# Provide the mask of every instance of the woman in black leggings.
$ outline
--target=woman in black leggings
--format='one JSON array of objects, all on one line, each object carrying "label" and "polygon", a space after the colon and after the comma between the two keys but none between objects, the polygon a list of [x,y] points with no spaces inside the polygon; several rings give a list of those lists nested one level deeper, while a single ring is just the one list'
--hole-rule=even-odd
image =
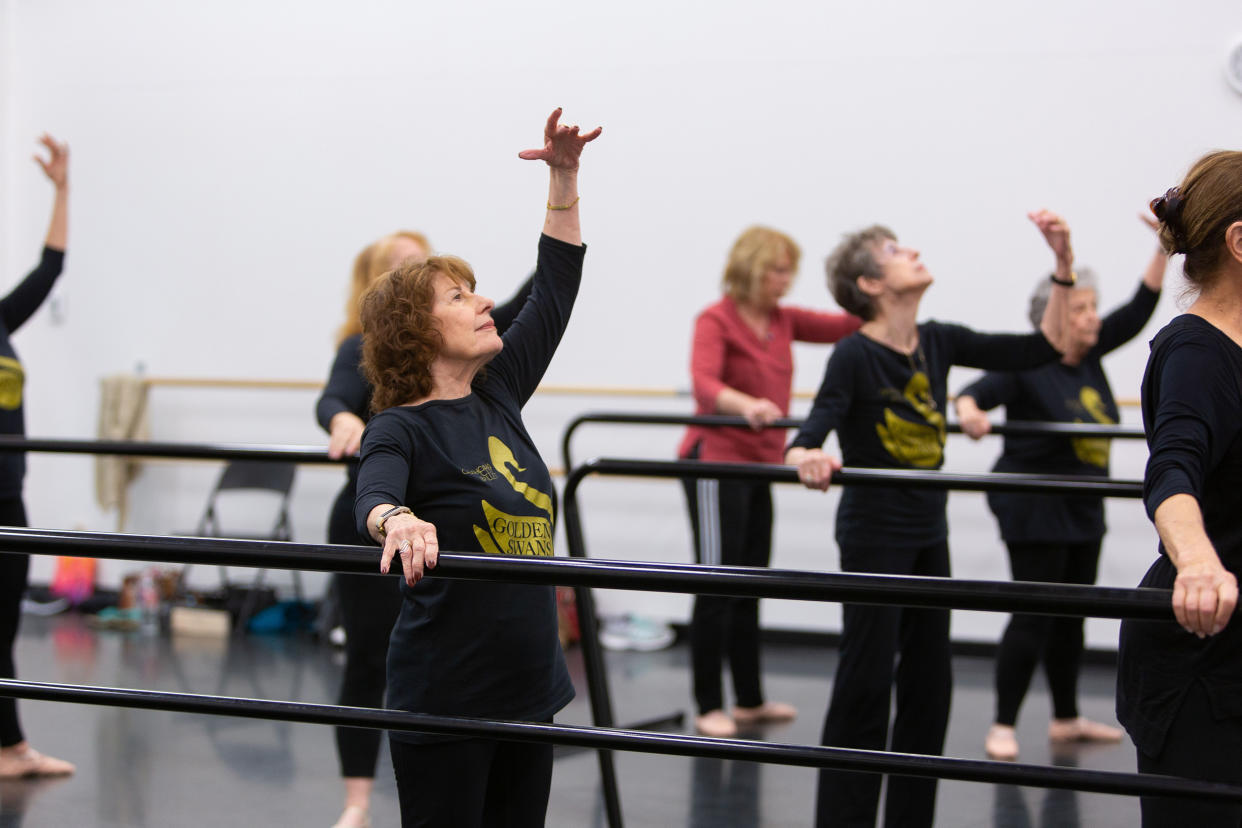
[{"label": "woman in black leggings", "polygon": [[[359,311],[361,298],[378,277],[402,264],[423,261],[431,254],[431,245],[423,234],[412,231],[399,231],[368,244],[355,258],[345,323],[340,330],[338,351],[327,382],[317,405],[317,420],[330,435],[329,454],[333,459],[357,455],[363,429],[370,415],[369,404],[373,389],[359,370],[362,350]],[[335,578],[345,632],[346,662],[338,701],[339,705],[379,708],[385,699],[387,640],[400,608],[401,596],[395,579],[367,575],[340,573]],[[335,729],[338,758],[345,787],[345,807],[334,828],[363,828],[370,825],[369,808],[381,735],[380,730],[339,727]],[[357,533],[353,512],[356,494],[357,464],[350,464],[346,483],[334,501],[328,525],[328,543],[357,544],[365,541]],[[498,330],[505,330],[529,295],[529,279],[510,301],[492,311]]]},{"label": "woman in black leggings", "polygon": [[[0,301],[0,434],[24,435],[23,398],[24,372],[9,338],[38,308],[49,293],[62,269],[67,238],[68,148],[45,134],[39,139],[50,155],[36,160],[55,187],[53,211],[39,265]],[[41,754],[29,745],[21,728],[15,698],[0,698],[0,779],[71,774],[76,769],[72,763]],[[13,648],[19,625],[22,599],[27,583],[29,559],[25,554],[0,553],[0,678],[16,678]],[[21,453],[2,453],[0,457],[0,526],[27,526],[22,494],[25,460]]]},{"label": "woman in black leggings", "polygon": [[[1139,334],[1156,308],[1168,259],[1162,248],[1155,251],[1132,298],[1102,319],[1097,312],[1098,294],[1094,273],[1082,268],[1070,293],[1066,348],[1061,360],[1025,372],[989,372],[959,393],[954,404],[964,432],[977,440],[992,429],[985,411],[1004,404],[1009,420],[1116,424],[1120,416],[1101,359]],[[1082,618],[1019,614],[1012,616],[999,645],[996,667],[996,715],[985,739],[985,752],[993,759],[1014,760],[1019,753],[1014,724],[1037,664],[1043,663],[1054,707],[1048,735],[1051,742],[1120,742],[1122,730],[1078,715],[1077,685],[1084,642]],[[1038,495],[990,492],[987,499],[1007,546],[1014,581],[1094,584],[1105,526],[1103,499],[1097,496]],[[1108,476],[1110,443],[1107,439],[1056,435],[1005,435],[1003,452],[992,470],[1007,473]],[[1038,326],[1051,284],[1041,277],[1030,301],[1030,319]]]}]

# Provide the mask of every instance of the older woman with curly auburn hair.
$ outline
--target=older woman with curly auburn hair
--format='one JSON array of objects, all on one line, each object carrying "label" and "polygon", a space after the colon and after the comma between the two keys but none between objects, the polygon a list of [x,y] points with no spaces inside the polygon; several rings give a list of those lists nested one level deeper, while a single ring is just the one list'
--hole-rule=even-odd
[{"label": "older woman with curly auburn hair", "polygon": [[[503,338],[497,333],[491,301],[476,293],[474,275],[463,260],[442,255],[383,277],[362,303],[363,370],[374,387],[374,415],[363,436],[355,515],[359,528],[384,546],[379,570],[386,573],[397,556],[403,572],[402,606],[388,644],[388,707],[419,713],[546,722],[572,698],[573,690],[558,639],[554,590],[548,586],[422,578],[435,564],[440,549],[514,555],[553,555],[553,490],[551,477],[522,421],[521,408],[536,388],[566,328],[579,285],[584,255],[578,215],[577,171],[583,146],[601,133],[559,124],[559,108],[547,120],[544,148],[521,153],[521,158],[546,161],[550,169],[548,205],[530,297]],[[551,784],[552,746],[394,731],[389,738],[404,826],[542,826]]]},{"label": "older woman with curly auburn hair", "polygon": [[[403,264],[425,261],[432,249],[427,237],[415,231],[402,230],[383,237],[366,246],[354,259],[345,319],[339,331],[338,350],[315,411],[320,424],[329,434],[329,456],[336,458],[356,455],[368,419],[373,388],[362,374],[361,302],[364,295],[382,276]],[[397,617],[402,599],[397,585],[389,579],[360,574],[339,573],[333,578],[345,634],[345,662],[337,704],[344,706],[379,707],[383,704],[386,680],[387,637]],[[370,803],[381,733],[372,729],[336,727],[335,742],[345,789],[345,808],[333,828],[367,828],[370,824]],[[356,496],[357,464],[349,464],[347,480],[335,500],[329,518],[327,538],[331,544],[355,544],[360,541],[353,513]],[[499,333],[505,332],[530,293],[529,278],[510,301],[491,312]]]}]

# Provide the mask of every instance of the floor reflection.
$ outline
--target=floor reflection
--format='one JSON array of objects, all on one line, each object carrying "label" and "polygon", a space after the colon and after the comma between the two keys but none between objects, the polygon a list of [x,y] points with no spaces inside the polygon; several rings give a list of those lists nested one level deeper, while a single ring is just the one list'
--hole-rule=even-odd
[{"label": "floor reflection", "polygon": [[761,764],[752,762],[697,758],[692,759],[692,782],[687,825],[691,828],[757,828],[761,823]]},{"label": "floor reflection", "polygon": [[[1080,818],[1078,792],[1064,789],[1024,788],[1011,785],[995,785],[994,789],[993,812],[993,828],[1081,828],[1083,823]],[[1056,766],[1074,768],[1079,767],[1077,753],[1066,749],[1054,755],[1053,762]],[[1038,822],[1033,822],[1027,800],[1038,801]]]},{"label": "floor reflection", "polygon": [[67,782],[68,777],[38,777],[26,779],[0,779],[0,828],[22,828],[27,813],[35,799],[42,793]]}]

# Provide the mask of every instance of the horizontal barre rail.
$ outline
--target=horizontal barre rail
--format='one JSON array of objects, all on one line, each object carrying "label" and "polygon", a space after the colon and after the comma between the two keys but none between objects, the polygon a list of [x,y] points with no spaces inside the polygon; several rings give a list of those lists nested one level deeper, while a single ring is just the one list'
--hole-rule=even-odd
[{"label": "horizontal barre rail", "polygon": [[[573,467],[569,443],[579,426],[589,423],[648,425],[671,425],[721,427],[751,427],[743,417],[727,415],[692,415],[611,411],[583,413],[570,422],[563,434],[561,443],[563,463],[567,469]],[[1128,439],[1145,439],[1145,432],[1141,429],[1108,424],[1028,421],[1009,421],[992,424],[991,433],[997,435],[1014,436],[1063,435],[1078,437]],[[805,420],[799,418],[779,418],[766,427],[788,429],[801,427]],[[947,426],[948,433],[963,434],[960,424],[952,423]]]},{"label": "horizontal barre rail", "polygon": [[300,463],[344,464],[357,461],[357,457],[334,459],[329,457],[325,448],[312,446],[209,443],[185,443],[140,441],[18,437],[10,435],[0,435],[0,452],[20,451],[192,459],[280,461]]},{"label": "horizontal barre rail", "polygon": [[0,679],[0,695],[28,699],[317,724],[502,739],[679,756],[754,761],[773,764],[1052,788],[1121,795],[1193,797],[1221,801],[1242,801],[1242,787],[1159,775],[1100,771],[820,746],[789,745],[737,739],[719,739],[612,728],[449,717],[365,708],[121,688],[111,688]]},{"label": "horizontal barre rail", "polygon": [[[708,594],[736,597],[752,597],[1114,618],[1172,619],[1170,590],[1089,586],[1061,584],[822,572],[591,559],[452,553],[442,553],[431,576],[468,580],[499,580],[516,583]],[[0,551],[198,564],[377,574],[378,550],[373,547],[10,528],[0,528]]]},{"label": "horizontal barre rail", "polygon": [[[992,434],[1020,436],[1061,435],[1126,439],[1145,439],[1145,432],[1141,429],[1108,424],[1029,421],[1015,421],[992,424]],[[726,415],[690,415],[624,412],[590,412],[577,417],[570,424],[594,422],[620,424],[690,425],[751,428],[749,424],[743,417]],[[766,426],[770,428],[798,428],[805,422],[799,418],[781,418]],[[952,433],[963,433],[959,424],[949,423],[946,429]]]},{"label": "horizontal barre rail", "polygon": [[[1103,496],[1134,498],[1142,498],[1142,482],[1104,478],[998,473],[963,474],[949,472],[845,467],[833,474],[832,484],[984,491],[995,491]],[[736,479],[798,484],[797,472],[793,466],[750,463],[723,463],[689,460],[650,460],[607,458],[595,458],[575,468],[569,473],[566,485],[567,493],[576,487],[582,478],[590,474],[639,477]]]}]

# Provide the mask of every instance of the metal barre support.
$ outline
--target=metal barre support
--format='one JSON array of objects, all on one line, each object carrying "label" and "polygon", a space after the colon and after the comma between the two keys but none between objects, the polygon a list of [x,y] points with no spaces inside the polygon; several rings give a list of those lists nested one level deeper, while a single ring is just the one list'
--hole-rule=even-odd
[{"label": "metal barre support", "polygon": [[0,679],[0,696],[296,722],[483,737],[681,756],[742,760],[805,767],[828,767],[853,771],[1078,790],[1095,793],[1205,798],[1217,801],[1242,801],[1242,787],[1159,775],[1114,772],[818,746],[787,745],[748,740],[696,737],[609,728],[447,717],[377,709],[119,688],[106,688]]}]

